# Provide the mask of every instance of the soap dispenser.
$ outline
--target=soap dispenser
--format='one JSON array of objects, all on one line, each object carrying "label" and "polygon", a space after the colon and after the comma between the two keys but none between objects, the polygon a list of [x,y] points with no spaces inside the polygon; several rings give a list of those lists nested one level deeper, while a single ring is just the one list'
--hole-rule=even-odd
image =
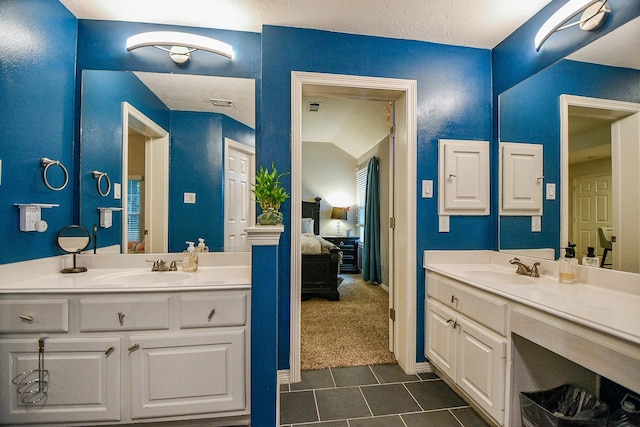
[{"label": "soap dispenser", "polygon": [[197,271],[198,263],[198,256],[195,251],[194,242],[187,241],[188,247],[183,253],[183,260],[182,265],[183,271],[188,272],[193,272]]},{"label": "soap dispenser", "polygon": [[594,247],[588,247],[587,250],[587,255],[582,258],[582,265],[586,266],[595,267],[599,267],[599,257],[596,256]]},{"label": "soap dispenser", "polygon": [[205,245],[204,238],[198,238],[199,242],[196,248],[196,252],[205,253],[205,252],[209,252],[209,250],[208,246]]},{"label": "soap dispenser", "polygon": [[561,283],[572,284],[576,283],[578,261],[575,257],[575,245],[568,241],[568,247],[565,248],[565,252],[564,257],[559,260],[559,280]]}]

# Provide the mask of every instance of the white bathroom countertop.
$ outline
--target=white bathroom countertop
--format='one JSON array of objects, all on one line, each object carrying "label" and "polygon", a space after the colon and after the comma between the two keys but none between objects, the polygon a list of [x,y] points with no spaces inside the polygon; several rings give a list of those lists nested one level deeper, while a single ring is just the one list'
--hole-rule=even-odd
[{"label": "white bathroom countertop", "polygon": [[52,273],[20,281],[13,281],[9,283],[0,284],[0,294],[17,293],[80,293],[176,291],[218,289],[250,289],[251,283],[251,266],[216,266],[214,267],[199,267],[196,272],[171,271],[157,272],[151,272],[150,268],[100,268],[90,269],[86,272],[66,274],[58,273]]},{"label": "white bathroom countertop", "polygon": [[[514,256],[488,251],[426,251],[424,261],[425,270],[446,276],[513,301],[629,341],[640,345],[640,280],[637,275],[628,274],[611,271],[593,271],[602,269],[579,267],[584,271],[579,271],[577,285],[559,283],[557,277],[557,261],[541,261],[541,279],[530,279],[531,284],[509,284],[507,280],[494,281],[473,277],[473,271],[484,270],[496,271],[505,276],[515,274],[515,267],[507,262]],[[518,257],[528,266],[540,260]],[[604,283],[592,283],[609,274],[617,277],[612,277]],[[515,279],[529,278],[521,275]],[[609,286],[612,281],[617,284]],[[636,291],[625,292],[631,289]]]}]

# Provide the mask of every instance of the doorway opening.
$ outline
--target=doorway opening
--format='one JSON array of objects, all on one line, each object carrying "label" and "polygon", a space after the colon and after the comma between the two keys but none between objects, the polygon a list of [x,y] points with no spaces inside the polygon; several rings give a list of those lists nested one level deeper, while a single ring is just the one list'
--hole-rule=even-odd
[{"label": "doorway opening", "polygon": [[168,253],[168,199],[169,177],[169,133],[131,105],[125,102],[123,106],[122,189],[123,206],[122,221],[122,253]]},{"label": "doorway opening", "polygon": [[640,209],[640,196],[637,191],[637,182],[640,177],[640,104],[635,103],[566,95],[560,97],[561,105],[561,227],[561,246],[566,246],[568,240],[576,244],[578,260],[586,255],[587,247],[593,247],[605,266],[628,272],[640,272],[640,228],[637,219]]},{"label": "doorway opening", "polygon": [[417,134],[416,117],[416,81],[406,80],[298,72],[292,72],[292,189],[291,194],[292,210],[291,233],[291,301],[290,382],[300,382],[300,332],[301,270],[302,192],[302,119],[303,97],[305,93],[331,91],[332,96],[357,96],[361,99],[376,99],[395,103],[396,125],[394,129],[395,147],[392,153],[394,159],[392,163],[399,166],[392,171],[393,186],[388,199],[380,202],[389,204],[389,213],[396,228],[389,228],[389,293],[390,315],[395,312],[395,320],[389,319],[390,346],[401,368],[407,373],[416,373],[416,265],[415,246],[416,206],[415,202]]}]

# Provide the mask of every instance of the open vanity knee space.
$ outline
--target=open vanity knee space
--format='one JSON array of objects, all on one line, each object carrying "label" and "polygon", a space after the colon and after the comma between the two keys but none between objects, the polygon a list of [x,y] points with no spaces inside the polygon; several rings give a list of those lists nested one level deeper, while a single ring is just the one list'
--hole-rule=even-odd
[{"label": "open vanity knee space", "polygon": [[95,284],[105,275],[105,270],[92,270],[73,277],[61,277],[56,286],[45,283],[58,280],[52,275],[11,286],[0,286],[0,362],[4,368],[0,370],[0,425],[35,425],[39,423],[73,425],[123,424],[199,420],[209,425],[248,424],[250,409],[249,394],[250,324],[250,274],[225,280],[210,267],[212,271],[202,268],[185,282],[160,283],[149,286]]},{"label": "open vanity knee space", "polygon": [[[510,263],[512,256],[492,251],[425,251],[424,263],[426,271],[425,332],[425,355],[433,367],[458,393],[464,397],[493,425],[521,427],[520,393],[547,390],[569,382],[597,396],[604,380],[637,394],[640,389],[640,284],[625,281],[624,273],[594,270],[579,270],[577,285],[558,283],[558,262],[520,257],[522,263],[532,265],[537,262],[540,277],[518,273]],[[610,280],[602,280],[608,274],[616,275]]]}]

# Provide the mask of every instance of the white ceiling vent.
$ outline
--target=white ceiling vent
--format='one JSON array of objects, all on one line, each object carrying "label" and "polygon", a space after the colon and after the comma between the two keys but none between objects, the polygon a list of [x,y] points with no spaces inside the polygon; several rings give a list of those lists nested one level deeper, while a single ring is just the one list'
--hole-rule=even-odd
[{"label": "white ceiling vent", "polygon": [[309,101],[307,103],[307,111],[312,112],[319,112],[321,108],[321,102]]}]

